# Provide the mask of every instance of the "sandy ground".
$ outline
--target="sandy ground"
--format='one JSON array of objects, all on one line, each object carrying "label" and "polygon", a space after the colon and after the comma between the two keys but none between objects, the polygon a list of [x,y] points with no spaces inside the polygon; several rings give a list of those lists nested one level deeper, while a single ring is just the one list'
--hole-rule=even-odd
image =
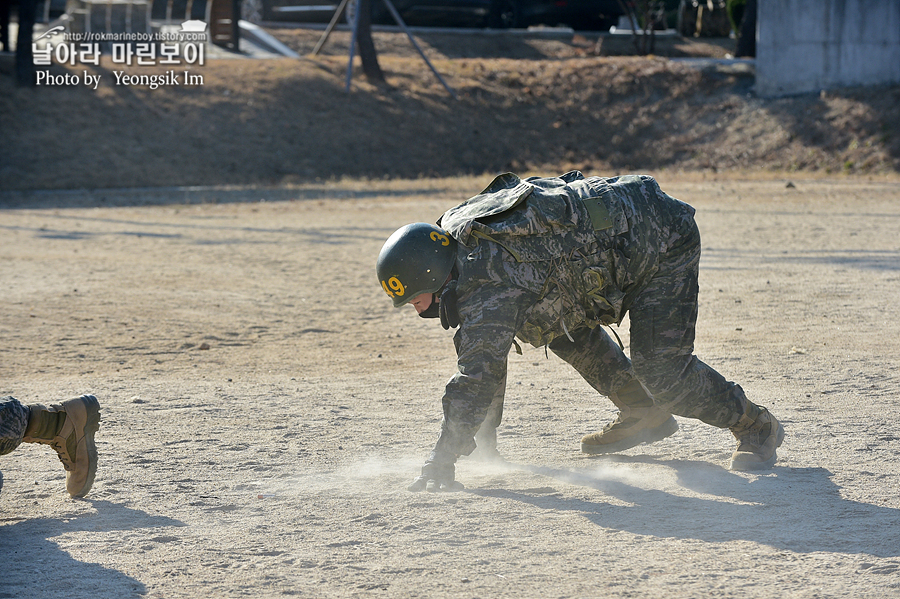
[{"label": "sandy ground", "polygon": [[0,459],[4,480],[0,501],[0,598],[400,597],[817,597],[900,597],[900,435],[897,428],[900,339],[900,185],[852,180],[661,179],[666,190],[696,206],[704,243],[697,353],[783,419],[788,434],[775,469],[758,475],[725,470],[734,443],[729,433],[681,418],[678,435],[607,458],[581,455],[578,440],[613,417],[614,409],[558,359],[532,347],[511,358],[508,404],[499,439],[504,466],[461,460],[457,473],[467,490],[450,494],[415,494],[405,491],[437,435],[442,387],[455,368],[450,334],[407,309],[394,311],[374,279],[374,259],[384,239],[401,224],[435,217],[488,182],[477,178],[266,189],[51,192],[0,196],[1,392],[35,403],[92,391],[101,400],[100,469],[87,500],[68,499],[61,466],[49,447],[28,445]]}]

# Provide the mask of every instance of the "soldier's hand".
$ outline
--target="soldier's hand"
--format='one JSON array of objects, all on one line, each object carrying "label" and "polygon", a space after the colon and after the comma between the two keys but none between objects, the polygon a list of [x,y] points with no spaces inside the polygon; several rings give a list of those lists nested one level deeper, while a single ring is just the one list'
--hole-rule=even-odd
[{"label": "soldier's hand", "polygon": [[412,484],[407,487],[409,491],[416,492],[426,491],[431,492],[464,490],[464,486],[455,479],[455,456],[443,456],[432,454],[422,469],[422,474],[415,479]]}]

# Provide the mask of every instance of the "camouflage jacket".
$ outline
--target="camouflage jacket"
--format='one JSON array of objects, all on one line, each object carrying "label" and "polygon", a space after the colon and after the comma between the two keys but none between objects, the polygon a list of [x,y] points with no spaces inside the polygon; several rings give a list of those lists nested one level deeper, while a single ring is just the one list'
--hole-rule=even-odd
[{"label": "camouflage jacket", "polygon": [[611,178],[589,177],[574,171],[558,177],[521,179],[512,173],[499,176],[481,193],[446,212],[438,222],[458,243],[458,307],[461,323],[454,339],[458,357],[458,371],[447,384],[444,396],[442,431],[435,450],[466,456],[475,448],[474,435],[506,374],[507,357],[515,337],[538,348],[579,328],[620,323],[633,300],[656,271],[659,254],[665,251],[659,229],[694,212],[691,207],[665,194],[651,176],[630,176]]}]

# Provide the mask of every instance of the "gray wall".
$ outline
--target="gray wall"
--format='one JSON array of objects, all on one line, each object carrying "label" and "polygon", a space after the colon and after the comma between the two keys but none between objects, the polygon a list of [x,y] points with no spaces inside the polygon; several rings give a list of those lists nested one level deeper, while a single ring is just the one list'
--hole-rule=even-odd
[{"label": "gray wall", "polygon": [[758,0],[756,76],[756,93],[765,97],[811,92],[837,87],[891,83],[900,83],[900,0]]}]

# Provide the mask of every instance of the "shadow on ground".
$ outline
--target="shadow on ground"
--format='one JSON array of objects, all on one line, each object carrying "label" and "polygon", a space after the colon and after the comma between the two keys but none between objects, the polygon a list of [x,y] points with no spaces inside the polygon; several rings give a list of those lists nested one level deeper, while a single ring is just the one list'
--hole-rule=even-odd
[{"label": "shadow on ground", "polygon": [[537,496],[521,492],[501,490],[469,490],[476,495],[513,499],[546,510],[579,512],[599,527],[649,536],[699,540],[716,543],[743,540],[761,543],[777,549],[806,553],[833,552],[890,557],[900,557],[900,510],[844,499],[831,479],[832,473],[823,468],[796,468],[776,467],[768,474],[751,479],[706,462],[617,456],[616,464],[639,463],[674,471],[679,486],[702,496],[690,497],[663,490],[642,488],[600,471],[563,469],[511,463],[511,468],[542,475],[560,482],[595,489],[630,505],[625,507],[604,502],[561,498],[555,495]]},{"label": "shadow on ground", "polygon": [[52,597],[88,597],[92,599],[128,599],[142,597],[147,592],[144,584],[122,572],[93,563],[76,559],[60,548],[53,539],[71,533],[83,531],[101,533],[156,527],[184,526],[182,522],[163,516],[155,516],[107,501],[89,501],[97,512],[56,518],[20,519],[10,515],[0,520],[0,552],[4,557],[3,575],[0,579],[0,598],[22,599]]}]

